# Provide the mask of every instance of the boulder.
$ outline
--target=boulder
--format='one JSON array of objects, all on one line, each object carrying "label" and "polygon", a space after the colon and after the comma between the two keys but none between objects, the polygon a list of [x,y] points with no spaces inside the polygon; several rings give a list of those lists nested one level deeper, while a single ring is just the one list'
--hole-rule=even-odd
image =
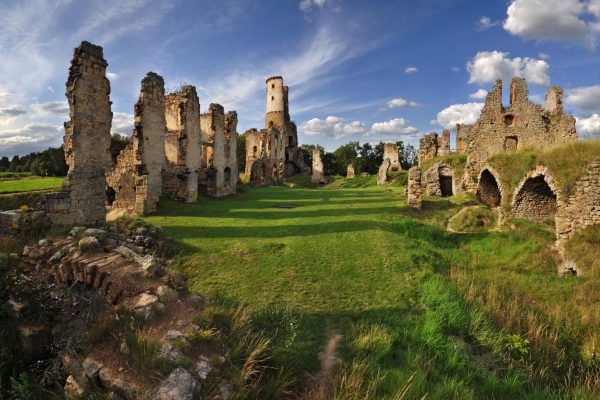
[{"label": "boulder", "polygon": [[158,270],[160,266],[157,259],[153,256],[151,255],[147,255],[143,257],[142,261],[141,266],[144,270],[146,274],[150,275],[154,275]]},{"label": "boulder", "polygon": [[195,394],[196,394],[200,387],[199,383],[193,378],[191,374],[184,369],[180,367],[176,369],[162,382],[152,398],[156,400],[192,400]]},{"label": "boulder", "polygon": [[174,300],[178,297],[178,292],[166,285],[164,285],[157,288],[157,294],[160,301],[164,303],[167,303]]},{"label": "boulder", "polygon": [[202,355],[201,355],[196,363],[194,367],[196,372],[196,375],[202,380],[206,380],[209,373],[212,371],[213,367],[210,361],[206,356]]},{"label": "boulder", "polygon": [[95,250],[100,248],[100,243],[97,238],[96,238],[92,236],[85,236],[78,242],[79,250],[84,253],[90,251]]},{"label": "boulder", "polygon": [[138,298],[132,309],[135,314],[146,319],[150,319],[154,316],[158,302],[158,297],[154,295],[143,293]]},{"label": "boulder", "polygon": [[84,398],[85,392],[85,388],[80,385],[72,375],[69,375],[64,386],[64,392],[66,400],[75,400]]},{"label": "boulder", "polygon": [[176,363],[183,360],[184,356],[179,350],[174,347],[169,343],[166,343],[162,345],[162,346],[159,353],[160,357],[164,358],[165,359],[174,363]]},{"label": "boulder", "polygon": [[103,368],[103,364],[100,362],[92,358],[88,357],[83,361],[82,366],[84,370],[86,376],[91,379],[94,380],[98,377],[99,373],[99,371]]},{"label": "boulder", "polygon": [[78,236],[78,235],[86,230],[86,228],[84,227],[73,227],[69,233],[69,236],[74,237]]},{"label": "boulder", "polygon": [[86,236],[90,236],[94,237],[100,241],[104,240],[107,236],[108,232],[104,230],[95,228],[89,228],[84,231],[84,235]]},{"label": "boulder", "polygon": [[140,391],[140,387],[132,381],[123,379],[119,376],[118,372],[113,372],[110,368],[104,368],[100,369],[99,373],[99,377],[101,382],[104,387],[126,398],[126,399],[137,398],[137,395]]}]

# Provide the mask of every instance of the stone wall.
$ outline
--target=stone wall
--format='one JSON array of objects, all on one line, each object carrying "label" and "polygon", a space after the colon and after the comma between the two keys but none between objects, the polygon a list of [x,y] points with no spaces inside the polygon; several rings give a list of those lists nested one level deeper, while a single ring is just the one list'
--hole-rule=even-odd
[{"label": "stone wall", "polygon": [[466,151],[467,149],[468,140],[470,135],[471,125],[461,124],[456,124],[456,152],[462,153]]},{"label": "stone wall", "polygon": [[563,199],[559,197],[558,206],[558,210],[556,216],[556,225],[557,243],[560,250],[566,240],[570,239],[577,231],[592,225],[600,224],[600,162],[594,162],[589,165],[585,175],[579,178],[576,182],[568,197]]},{"label": "stone wall", "polygon": [[419,158],[418,165],[421,166],[426,162],[437,157],[438,149],[438,134],[435,132],[433,132],[420,139],[419,152]]},{"label": "stone wall", "polygon": [[501,182],[497,173],[490,167],[486,166],[482,171],[478,179],[477,198],[482,202],[490,207],[494,208],[500,206],[503,198],[506,194],[503,194]]},{"label": "stone wall", "polygon": [[163,192],[174,197],[190,202],[197,202],[198,188],[198,177],[201,166],[202,156],[200,121],[200,106],[195,87],[190,85],[185,85],[180,90],[165,97],[165,113],[167,132],[164,145],[167,161],[163,178]]},{"label": "stone wall", "polygon": [[422,209],[422,193],[421,174],[421,170],[416,166],[409,169],[408,174],[407,190],[408,200],[408,205],[415,208]]},{"label": "stone wall", "polygon": [[355,178],[355,172],[354,168],[352,164],[348,164],[347,169],[347,175],[346,177],[347,179],[351,179]]},{"label": "stone wall", "polygon": [[[220,197],[235,193],[237,182],[237,173],[236,144],[231,145],[232,139],[235,143],[235,130],[237,126],[237,114],[233,112],[228,113],[226,118],[223,107],[219,104],[211,103],[209,107],[209,111],[200,116],[202,137],[202,150],[203,152],[201,181],[207,188],[209,196]],[[227,136],[226,133],[226,124],[227,126]],[[232,166],[232,157],[234,161]]]},{"label": "stone wall", "polygon": [[281,134],[277,128],[274,127],[268,130],[264,129],[259,131],[255,129],[251,129],[245,132],[246,142],[246,168],[245,172],[249,177],[249,181],[254,185],[265,185],[280,182],[284,176],[283,143]]},{"label": "stone wall", "polygon": [[74,51],[66,87],[66,96],[68,100],[70,120],[65,124],[64,148],[66,161],[69,168],[63,187],[63,193],[50,199],[49,209],[52,211],[48,214],[51,221],[58,224],[98,224],[105,221],[106,173],[113,165],[109,150],[111,138],[110,132],[112,119],[110,96],[110,84],[106,76],[107,63],[103,56],[103,48],[84,41]]},{"label": "stone wall", "polygon": [[447,155],[450,154],[451,150],[450,143],[450,131],[448,130],[444,130],[442,134],[441,138],[439,141],[439,145],[437,153],[438,156],[442,156],[442,157]]},{"label": "stone wall", "polygon": [[323,163],[321,159],[321,151],[315,147],[312,151],[312,182],[319,184],[326,184],[327,180],[324,173],[324,167]]},{"label": "stone wall", "polygon": [[387,175],[390,168],[391,163],[389,158],[385,158],[379,168],[377,178],[377,185],[381,185],[385,184],[388,180],[388,176]]},{"label": "stone wall", "polygon": [[[483,166],[488,158],[499,153],[527,148],[539,150],[558,144],[577,140],[574,117],[563,114],[562,103],[562,92],[559,88],[553,87],[548,90],[546,108],[530,102],[528,96],[528,88],[524,80],[520,78],[513,78],[510,88],[510,107],[502,107],[502,81],[498,80],[493,88],[488,94],[479,120],[473,125],[466,129],[468,136],[466,149],[467,153],[467,165],[465,173],[465,182],[469,190],[475,190],[477,185],[476,180]],[[461,128],[462,134],[466,128]]]},{"label": "stone wall", "polygon": [[25,208],[14,210],[0,211],[0,233],[1,233],[13,236],[26,235],[39,224],[45,224],[47,223],[45,211],[37,211]]},{"label": "stone wall", "polygon": [[150,71],[141,82],[141,92],[138,100],[134,108],[134,128],[133,135],[127,146],[118,156],[114,167],[107,176],[107,202],[111,209],[108,219],[113,219],[123,215],[135,216],[148,214],[156,210],[157,204],[162,193],[162,181],[163,169],[166,163],[164,142],[166,132],[164,86],[164,78]]},{"label": "stone wall", "polygon": [[452,167],[445,163],[434,163],[434,164],[425,171],[425,180],[424,184],[427,195],[432,196],[448,196],[457,194],[462,191],[462,177],[456,176]]},{"label": "stone wall", "polygon": [[399,154],[397,145],[393,143],[384,143],[384,152],[383,159],[390,159],[390,171],[398,171],[402,169],[399,158]]}]

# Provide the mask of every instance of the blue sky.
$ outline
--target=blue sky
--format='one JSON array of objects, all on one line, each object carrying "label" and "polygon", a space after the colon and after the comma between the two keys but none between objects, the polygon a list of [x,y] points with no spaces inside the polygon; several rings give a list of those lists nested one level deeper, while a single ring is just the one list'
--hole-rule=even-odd
[{"label": "blue sky", "polygon": [[521,75],[529,81],[532,100],[542,103],[549,84],[564,87],[566,108],[577,117],[579,134],[600,133],[600,55],[596,44],[600,31],[600,0],[436,0],[408,1],[276,0],[172,1],[128,0],[84,1],[66,0],[0,1],[0,155],[23,154],[61,144],[67,112],[64,90],[72,51],[83,39],[103,46],[111,82],[115,132],[130,135],[133,122],[132,112],[144,74],[152,70],[164,76],[168,90],[186,82],[197,86],[203,111],[214,101],[239,112],[239,132],[264,125],[264,78],[281,74],[290,88],[290,112],[299,127],[300,143],[318,143],[331,150],[351,140],[375,142],[403,140],[416,145],[423,134],[453,127],[455,123],[475,121],[486,93],[495,79]]}]

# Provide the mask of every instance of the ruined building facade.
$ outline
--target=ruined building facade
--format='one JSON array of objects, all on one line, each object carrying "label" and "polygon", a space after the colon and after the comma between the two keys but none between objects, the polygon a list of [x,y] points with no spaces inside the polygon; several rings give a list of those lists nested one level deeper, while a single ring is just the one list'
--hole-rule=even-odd
[{"label": "ruined building facade", "polygon": [[419,166],[421,166],[429,160],[433,159],[439,156],[441,157],[450,154],[451,150],[450,143],[450,132],[446,129],[440,138],[436,132],[433,132],[421,138],[419,149]]},{"label": "ruined building facade", "polygon": [[190,85],[186,85],[176,92],[167,95],[165,99],[165,114],[167,131],[164,144],[166,162],[163,180],[163,192],[170,196],[190,202],[197,202],[198,192],[199,176],[202,155],[200,121],[200,106],[195,87]]},{"label": "ruined building facade", "polygon": [[476,179],[488,158],[499,153],[527,148],[536,150],[540,150],[555,145],[578,140],[574,117],[564,114],[562,99],[563,94],[562,89],[555,87],[548,88],[545,107],[529,102],[528,88],[524,79],[515,77],[512,81],[510,87],[510,104],[507,108],[502,105],[502,81],[498,80],[487,96],[481,115],[475,124],[467,127],[462,126],[460,130],[463,138],[468,131],[466,142],[467,163],[465,175],[465,185],[468,190],[476,190]]},{"label": "ruined building facade", "polygon": [[220,197],[235,193],[238,179],[238,173],[236,152],[237,146],[236,132],[237,126],[237,113],[233,111],[225,114],[224,109],[220,104],[211,103],[208,112],[200,115],[202,153],[200,182],[207,187],[208,194],[216,197]]},{"label": "ruined building facade", "polygon": [[254,184],[263,184],[271,182],[276,182],[284,178],[310,170],[305,164],[303,153],[298,144],[297,127],[291,120],[289,113],[289,103],[288,98],[289,88],[284,85],[282,76],[276,76],[266,79],[266,105],[265,128],[261,130],[251,129],[246,132],[246,172],[250,177],[250,181]]},{"label": "ruined building facade", "polygon": [[390,159],[390,165],[389,169],[392,171],[398,171],[402,169],[399,158],[399,153],[397,145],[393,143],[384,143],[384,152],[383,159]]},{"label": "ruined building facade", "polygon": [[109,150],[110,145],[112,116],[110,96],[110,84],[106,76],[107,63],[103,56],[103,48],[84,41],[74,51],[66,87],[66,96],[68,100],[70,120],[65,123],[64,147],[66,161],[69,169],[61,192],[48,198],[47,207],[48,215],[52,222],[60,224],[97,224],[105,221],[106,212],[105,208],[106,172],[112,168],[112,160]]},{"label": "ruined building facade", "polygon": [[156,210],[157,204],[162,193],[162,174],[166,163],[164,142],[166,133],[164,79],[155,73],[149,72],[141,83],[141,92],[138,100],[134,108],[134,128],[132,138],[124,150],[119,154],[114,167],[107,175],[107,204],[110,208],[109,219],[113,219],[123,215],[134,216],[147,214]]}]

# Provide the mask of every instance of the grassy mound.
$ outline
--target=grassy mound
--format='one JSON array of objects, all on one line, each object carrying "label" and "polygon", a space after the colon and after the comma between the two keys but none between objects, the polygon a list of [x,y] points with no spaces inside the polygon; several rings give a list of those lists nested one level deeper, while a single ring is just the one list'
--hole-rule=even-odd
[{"label": "grassy mound", "polygon": [[591,276],[596,277],[600,276],[600,258],[598,258],[598,254],[600,254],[600,225],[594,225],[586,228],[577,232],[565,245],[566,258],[573,261],[581,268],[583,268],[583,273],[587,276]]},{"label": "grassy mound", "polygon": [[504,188],[511,196],[505,196],[502,206],[509,208],[512,195],[516,187],[526,174],[538,165],[545,165],[561,190],[562,194],[569,194],[578,178],[584,175],[587,167],[591,162],[600,160],[600,140],[585,140],[556,146],[542,152],[527,150],[499,154],[490,158],[488,162],[497,172]]},{"label": "grassy mound", "polygon": [[458,213],[449,219],[448,224],[448,229],[457,232],[483,232],[488,230],[495,225],[496,218],[493,212],[486,207],[482,206],[476,206],[474,207],[469,207],[461,209]]}]

